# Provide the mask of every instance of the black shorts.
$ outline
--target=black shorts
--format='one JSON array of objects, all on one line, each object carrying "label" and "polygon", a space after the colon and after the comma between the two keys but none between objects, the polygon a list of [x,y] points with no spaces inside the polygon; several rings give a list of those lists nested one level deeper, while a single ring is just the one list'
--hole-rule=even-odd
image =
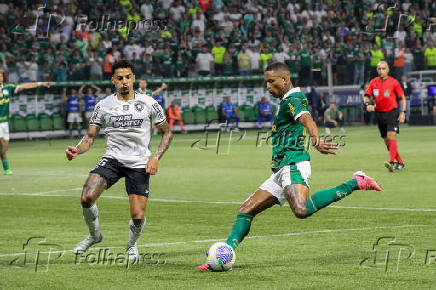
[{"label": "black shorts", "polygon": [[95,167],[90,173],[94,173],[99,175],[105,179],[107,183],[107,190],[121,178],[125,176],[125,185],[127,194],[134,194],[149,197],[149,179],[150,175],[145,173],[145,168],[128,168],[124,166],[119,162],[115,159],[103,157],[97,164]]},{"label": "black shorts", "polygon": [[380,112],[376,111],[376,116],[377,122],[381,137],[383,138],[387,137],[387,132],[390,131],[397,132],[395,133],[399,134],[398,109],[394,109],[394,110],[384,112]]}]

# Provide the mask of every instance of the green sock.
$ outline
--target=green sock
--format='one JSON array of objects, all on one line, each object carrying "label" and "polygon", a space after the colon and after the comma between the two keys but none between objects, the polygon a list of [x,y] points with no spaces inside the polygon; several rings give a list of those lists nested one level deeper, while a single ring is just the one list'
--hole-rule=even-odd
[{"label": "green sock", "polygon": [[5,171],[9,169],[9,165],[7,160],[3,160],[2,162],[3,168]]},{"label": "green sock", "polygon": [[242,213],[238,213],[237,218],[234,224],[231,232],[227,239],[226,243],[232,247],[235,250],[239,243],[243,240],[245,236],[249,233],[251,224],[253,218],[251,215]]},{"label": "green sock", "polygon": [[307,209],[307,214],[309,216],[332,203],[337,201],[352,193],[353,191],[358,189],[357,180],[351,179],[340,185],[326,190],[322,190],[315,193],[309,197],[305,204]]},{"label": "green sock", "polygon": [[72,137],[72,131],[74,130],[70,129],[69,130],[69,136]]}]

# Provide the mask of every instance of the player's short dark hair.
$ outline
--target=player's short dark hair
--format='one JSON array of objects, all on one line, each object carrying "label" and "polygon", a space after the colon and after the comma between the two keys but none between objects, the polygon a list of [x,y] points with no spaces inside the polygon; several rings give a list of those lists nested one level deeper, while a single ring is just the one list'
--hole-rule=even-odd
[{"label": "player's short dark hair", "polygon": [[275,62],[270,64],[269,64],[265,70],[266,71],[283,71],[290,72],[289,66],[284,63],[279,62]]},{"label": "player's short dark hair", "polygon": [[134,65],[132,63],[125,59],[121,59],[116,61],[115,62],[112,67],[112,75],[114,75],[114,74],[117,69],[124,68],[130,68],[133,74],[134,72]]}]

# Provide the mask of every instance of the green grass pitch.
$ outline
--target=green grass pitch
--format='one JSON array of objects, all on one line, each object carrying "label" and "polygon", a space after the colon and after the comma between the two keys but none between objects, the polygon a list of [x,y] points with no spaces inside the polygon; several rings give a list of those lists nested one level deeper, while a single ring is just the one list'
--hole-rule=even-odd
[{"label": "green grass pitch", "polygon": [[[304,220],[295,219],[288,206],[271,208],[255,218],[249,236],[237,249],[237,258],[233,271],[221,273],[199,272],[195,268],[205,261],[205,250],[216,240],[225,240],[234,221],[239,204],[253,192],[270,174],[271,147],[264,145],[256,148],[256,131],[249,131],[244,139],[238,142],[232,141],[229,154],[217,155],[214,147],[204,150],[190,147],[195,140],[202,139],[198,144],[204,144],[204,134],[176,135],[170,149],[160,163],[158,175],[151,177],[150,198],[146,212],[147,224],[138,243],[144,258],[138,265],[126,265],[120,257],[119,264],[92,260],[98,255],[98,250],[93,250],[86,260],[76,261],[71,249],[88,234],[82,216],[79,201],[80,192],[87,175],[104,152],[105,139],[98,139],[91,151],[71,162],[66,161],[64,151],[67,145],[75,145],[77,140],[32,141],[12,141],[8,152],[11,168],[15,174],[11,176],[0,175],[0,289],[24,288],[59,289],[84,288],[95,289],[178,288],[198,289],[231,288],[303,288],[307,289],[348,288],[434,288],[436,280],[436,210],[435,186],[436,136],[434,127],[403,127],[398,139],[399,151],[406,164],[405,171],[390,174],[382,165],[389,155],[379,136],[376,127],[349,127],[345,139],[346,145],[340,148],[337,156],[324,156],[311,149],[312,164],[311,192],[334,186],[350,178],[354,171],[363,170],[377,179],[383,188],[382,192],[357,192]],[[105,238],[98,248],[106,248],[114,255],[124,253],[128,235],[129,208],[122,179],[99,199],[101,230]],[[226,153],[228,138],[226,134],[222,139],[221,153]],[[45,237],[32,239],[25,248],[28,252],[24,262],[23,245],[31,237]],[[66,250],[62,257],[58,258],[59,253],[51,253],[49,263],[47,251]],[[160,136],[152,139],[152,146],[156,149]],[[37,248],[40,252],[37,264],[35,260]],[[380,237],[379,245],[373,246]]]}]

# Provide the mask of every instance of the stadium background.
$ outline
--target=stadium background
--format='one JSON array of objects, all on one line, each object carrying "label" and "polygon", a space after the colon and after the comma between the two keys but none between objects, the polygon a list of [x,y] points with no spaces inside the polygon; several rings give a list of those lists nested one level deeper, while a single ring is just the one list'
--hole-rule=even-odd
[{"label": "stadium background", "polygon": [[[356,169],[364,169],[383,185],[383,193],[358,193],[304,221],[296,219],[287,207],[273,208],[256,218],[249,237],[240,245],[234,271],[226,273],[198,273],[195,268],[204,261],[204,252],[214,240],[223,240],[230,230],[238,206],[269,174],[271,148],[267,146],[256,147],[257,131],[248,131],[243,141],[231,143],[223,134],[223,143],[231,144],[229,153],[217,155],[213,145],[192,149],[191,144],[197,140],[204,146],[205,133],[178,135],[160,164],[160,172],[151,181],[151,197],[147,212],[148,223],[139,242],[140,253],[165,253],[166,265],[138,265],[127,269],[123,266],[76,264],[71,249],[86,233],[80,210],[79,199],[82,185],[89,171],[104,153],[105,139],[97,139],[92,150],[74,162],[66,162],[64,148],[76,142],[66,139],[11,142],[8,155],[14,175],[0,177],[0,288],[24,288],[237,288],[432,288],[435,281],[435,263],[428,251],[435,249],[434,163],[436,151],[434,127],[402,125],[398,148],[409,166],[398,174],[390,174],[383,166],[387,153],[375,126],[347,128],[346,145],[332,158],[311,151],[313,177],[310,191],[316,191],[348,178]],[[413,85],[412,103],[417,124],[431,124],[433,104],[428,87],[434,85],[435,47],[435,3],[431,1],[376,2],[372,1],[200,1],[120,1],[48,1],[45,9],[38,9],[43,4],[30,1],[10,1],[0,4],[0,62],[10,82],[53,81],[50,89],[39,88],[14,97],[11,104],[13,139],[53,135],[57,131],[66,136],[64,107],[60,95],[63,89],[93,83],[103,88],[112,86],[103,70],[108,52],[116,58],[136,56],[137,78],[146,77],[152,89],[167,81],[169,88],[165,93],[166,105],[174,98],[181,104],[186,123],[201,124],[217,116],[222,97],[228,95],[240,106],[246,121],[252,121],[256,113],[256,103],[265,93],[261,69],[240,75],[237,58],[243,42],[262,51],[265,59],[288,60],[296,85],[313,86],[327,97],[333,92],[346,116],[349,125],[363,123],[361,89],[375,73],[374,58],[371,66],[371,50],[381,51],[390,64],[393,76],[408,72]],[[123,253],[127,233],[128,203],[121,181],[99,199],[102,229],[106,237],[101,246]],[[108,14],[113,19],[155,20],[127,35],[124,29],[112,31],[77,31],[77,16],[83,14],[94,20]],[[211,52],[216,40],[222,40],[228,53],[221,73],[213,71],[207,76],[199,76],[195,63],[202,44]],[[30,256],[26,266],[22,259],[28,237],[41,237],[66,251],[62,259],[47,264],[47,253],[42,251],[40,269],[36,273],[34,255]],[[377,248],[381,254],[391,253],[395,259],[376,262],[376,240],[381,237],[395,237],[395,243]],[[401,43],[406,48],[403,69],[393,67]],[[413,258],[398,256],[398,245],[413,245]],[[355,66],[363,64],[363,78],[354,83]],[[204,24],[204,33],[197,33],[193,21],[200,14],[197,26]],[[401,10],[408,16],[397,30]],[[66,16],[62,26],[57,25],[56,15]],[[152,138],[152,148],[157,147],[160,138]],[[315,61],[305,66],[310,55]],[[179,50],[183,62],[176,62]],[[231,22],[223,20],[227,12]],[[171,19],[178,13],[182,19]],[[41,244],[39,250],[48,250]]]},{"label": "stadium background", "polygon": [[[135,63],[137,80],[144,76],[152,87],[166,81],[170,86],[164,94],[166,107],[174,99],[184,110],[183,116],[186,124],[200,124],[217,119],[223,98],[229,96],[239,106],[243,121],[256,121],[257,103],[263,95],[269,97],[262,83],[262,70],[270,61],[282,61],[289,64],[294,84],[303,88],[315,87],[319,95],[314,102],[325,107],[332,98],[338,102],[347,122],[363,122],[364,118],[361,108],[362,89],[376,73],[375,65],[383,58],[391,65],[391,74],[398,79],[403,74],[409,75],[413,86],[411,97],[412,112],[419,118],[412,117],[412,123],[431,124],[434,99],[427,87],[433,83],[436,64],[436,46],[435,4],[430,1],[379,2],[373,1],[250,1],[246,3],[230,1],[97,1],[90,3],[83,1],[51,1],[44,4],[31,1],[16,1],[0,4],[1,21],[0,26],[1,39],[0,62],[12,83],[35,81],[54,81],[52,88],[27,91],[11,100],[11,131],[19,132],[61,129],[66,113],[60,97],[62,87],[79,87],[83,84],[95,84],[103,88],[110,85],[110,59],[126,58]],[[209,71],[201,71],[210,58],[214,64]]]}]

